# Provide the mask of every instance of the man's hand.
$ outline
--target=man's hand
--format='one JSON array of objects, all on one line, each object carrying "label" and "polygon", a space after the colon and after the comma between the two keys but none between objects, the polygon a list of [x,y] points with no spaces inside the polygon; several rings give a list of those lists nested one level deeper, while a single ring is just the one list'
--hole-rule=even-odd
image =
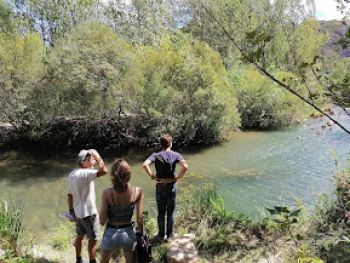
[{"label": "man's hand", "polygon": [[71,210],[70,208],[69,212],[72,217],[73,217],[74,221],[76,221],[76,216],[74,210]]},{"label": "man's hand", "polygon": [[94,149],[89,149],[88,151],[94,156],[97,162],[99,162],[101,159],[102,161],[102,159],[98,152]]}]

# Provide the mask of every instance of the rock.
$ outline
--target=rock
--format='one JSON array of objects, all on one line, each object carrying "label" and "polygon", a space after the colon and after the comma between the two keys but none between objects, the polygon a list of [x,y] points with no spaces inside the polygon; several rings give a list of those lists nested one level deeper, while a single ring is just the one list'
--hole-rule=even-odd
[{"label": "rock", "polygon": [[167,259],[169,263],[199,263],[200,261],[200,257],[198,256],[198,252],[195,246],[194,245],[193,240],[195,236],[194,234],[187,234],[182,237],[174,240],[169,244],[167,254]]},{"label": "rock", "polygon": [[335,123],[331,120],[330,120],[327,122],[327,126],[331,126]]},{"label": "rock", "polygon": [[0,259],[4,258],[4,257],[6,253],[4,250],[0,249]]}]

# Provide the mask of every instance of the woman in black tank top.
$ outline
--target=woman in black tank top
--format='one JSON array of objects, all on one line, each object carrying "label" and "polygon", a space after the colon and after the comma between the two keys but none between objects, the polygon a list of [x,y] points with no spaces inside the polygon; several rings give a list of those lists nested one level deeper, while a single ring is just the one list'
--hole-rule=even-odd
[{"label": "woman in black tank top", "polygon": [[128,163],[125,160],[120,159],[113,161],[111,172],[113,187],[104,189],[102,195],[102,202],[100,214],[100,222],[102,225],[107,224],[102,241],[102,254],[101,263],[105,263],[109,262],[113,251],[120,249],[122,249],[124,253],[126,263],[132,263],[136,261],[134,252],[136,243],[136,235],[133,229],[132,220],[135,205],[136,203],[136,210],[138,230],[143,234],[143,193],[142,188],[134,187],[129,183],[131,176],[131,169]]}]

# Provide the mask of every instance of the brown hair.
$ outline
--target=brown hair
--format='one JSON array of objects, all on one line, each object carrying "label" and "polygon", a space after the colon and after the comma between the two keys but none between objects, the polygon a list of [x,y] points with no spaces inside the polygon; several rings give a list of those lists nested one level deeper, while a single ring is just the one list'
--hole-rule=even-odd
[{"label": "brown hair", "polygon": [[172,140],[173,140],[171,135],[167,133],[168,134],[164,134],[160,139],[160,143],[163,149],[165,149],[171,146]]},{"label": "brown hair", "polygon": [[119,192],[123,192],[127,189],[127,185],[130,180],[131,176],[131,170],[130,166],[125,160],[121,159],[118,159],[113,162],[111,169],[111,173],[113,186],[115,190]]}]

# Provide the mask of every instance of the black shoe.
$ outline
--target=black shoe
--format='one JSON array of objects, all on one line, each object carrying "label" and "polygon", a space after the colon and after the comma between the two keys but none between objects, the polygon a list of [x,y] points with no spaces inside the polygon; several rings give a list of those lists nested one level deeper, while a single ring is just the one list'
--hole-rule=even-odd
[{"label": "black shoe", "polygon": [[154,237],[154,242],[158,244],[163,242],[164,241],[164,237],[158,235]]},{"label": "black shoe", "polygon": [[174,236],[172,235],[170,235],[166,237],[165,240],[167,242],[168,242],[174,239]]}]

